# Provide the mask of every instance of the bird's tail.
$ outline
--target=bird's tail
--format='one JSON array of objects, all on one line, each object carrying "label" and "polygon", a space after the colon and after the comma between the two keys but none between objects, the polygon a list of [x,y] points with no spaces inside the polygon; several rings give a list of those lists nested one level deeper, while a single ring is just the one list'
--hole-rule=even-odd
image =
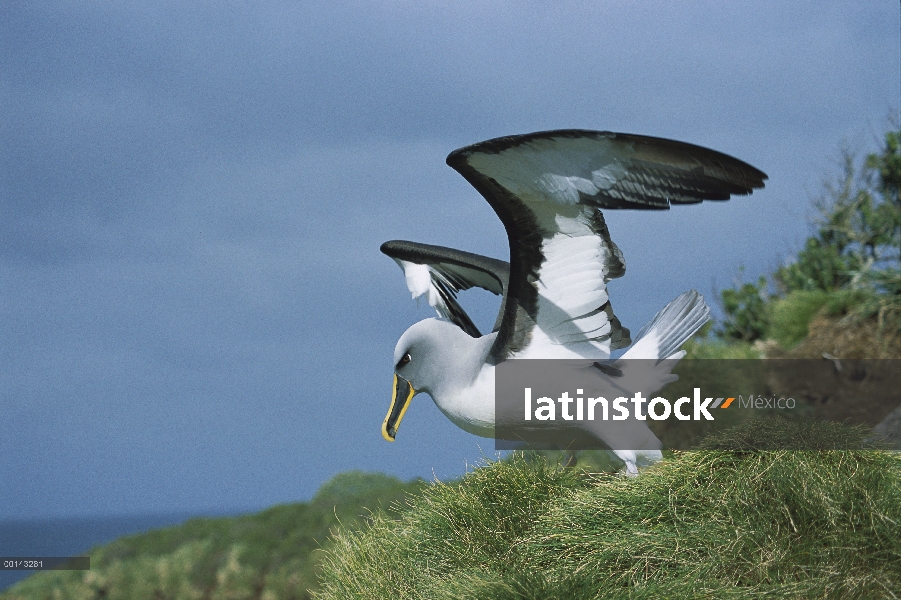
[{"label": "bird's tail", "polygon": [[682,294],[657,313],[651,321],[643,327],[637,336],[637,340],[621,358],[662,359],[674,358],[680,347],[710,319],[710,312],[701,294],[693,290]]}]

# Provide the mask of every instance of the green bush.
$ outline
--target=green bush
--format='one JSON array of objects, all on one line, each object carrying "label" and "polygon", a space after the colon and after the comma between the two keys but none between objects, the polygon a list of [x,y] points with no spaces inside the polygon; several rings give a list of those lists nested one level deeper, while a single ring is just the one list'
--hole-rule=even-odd
[{"label": "green bush", "polygon": [[898,248],[901,237],[901,202],[898,191],[901,179],[901,131],[889,131],[885,137],[885,145],[880,153],[868,155],[859,165],[854,155],[847,151],[842,154],[842,173],[824,185],[824,194],[814,202],[819,214],[815,221],[816,230],[792,261],[776,270],[771,276],[772,284],[763,276],[755,283],[744,283],[720,292],[724,318],[716,334],[723,340],[750,342],[761,339],[775,339],[785,348],[797,345],[807,334],[810,321],[825,305],[830,315],[852,312],[861,320],[876,315],[882,332],[885,326],[897,330],[901,324],[901,253]]},{"label": "green bush", "polygon": [[721,301],[725,316],[724,320],[717,332],[718,337],[731,340],[750,342],[763,338],[769,326],[767,307],[769,300],[766,278],[760,277],[756,284],[752,283],[745,283],[739,287],[721,290]]}]

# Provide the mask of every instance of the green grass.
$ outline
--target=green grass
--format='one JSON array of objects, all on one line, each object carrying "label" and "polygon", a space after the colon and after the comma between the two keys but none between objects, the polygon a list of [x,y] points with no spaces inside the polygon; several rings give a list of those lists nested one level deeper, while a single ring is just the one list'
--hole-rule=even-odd
[{"label": "green grass", "polygon": [[881,325],[898,330],[898,310],[880,310],[884,307],[897,308],[897,299],[865,289],[847,289],[833,291],[795,291],[782,298],[773,300],[767,307],[769,322],[767,337],[775,340],[785,349],[789,349],[797,345],[807,337],[811,321],[818,316],[836,317],[849,315],[860,321],[880,314],[882,320],[887,314],[892,322]]},{"label": "green grass", "polygon": [[[478,467],[455,485],[434,484],[409,501],[410,507],[398,519],[380,515],[359,531],[338,532],[324,562],[321,598],[654,598],[663,596],[708,598],[787,597],[886,598],[901,596],[901,455],[877,451],[749,451],[702,451],[678,453],[635,478],[563,470],[544,461],[513,459]],[[792,435],[790,421],[769,432],[764,424],[757,425],[756,437]],[[860,431],[819,430],[819,437],[859,435]],[[734,441],[713,439],[709,445]]]},{"label": "green grass", "polygon": [[401,482],[388,476],[353,472],[336,476],[308,503],[274,507],[259,514],[223,519],[195,519],[181,526],[121,539],[91,552],[91,572],[41,572],[11,588],[1,599],[171,598],[180,599],[401,598],[721,598],[774,597],[883,598],[901,597],[901,454],[878,451],[760,451],[786,441],[811,440],[801,447],[827,447],[861,440],[864,430],[791,421],[760,421],[706,440],[704,451],[668,453],[668,458],[634,478],[584,471],[597,465],[589,458],[576,469],[564,469],[545,456],[516,454],[500,462],[489,462],[452,483]]},{"label": "green grass", "polygon": [[682,346],[686,353],[685,359],[742,359],[749,360],[762,358],[761,352],[748,343],[742,342],[729,342],[707,338],[708,339],[691,339]]},{"label": "green grass", "polygon": [[337,475],[323,486],[310,502],[276,506],[257,514],[231,518],[195,519],[182,525],[120,539],[90,552],[91,571],[48,571],[35,574],[0,595],[1,600],[38,599],[63,600],[169,598],[173,599],[230,598],[301,599],[310,597],[309,589],[316,589],[322,543],[327,543],[330,530],[342,525],[353,528],[370,516],[369,508],[393,516],[398,502],[425,485],[421,480],[404,483],[390,476],[354,471]]},{"label": "green grass", "polygon": [[774,301],[768,306],[770,322],[768,333],[784,348],[788,349],[797,345],[808,335],[809,324],[818,313],[829,303],[835,304],[838,299],[830,297],[836,295],[823,291],[796,291],[785,297]]}]

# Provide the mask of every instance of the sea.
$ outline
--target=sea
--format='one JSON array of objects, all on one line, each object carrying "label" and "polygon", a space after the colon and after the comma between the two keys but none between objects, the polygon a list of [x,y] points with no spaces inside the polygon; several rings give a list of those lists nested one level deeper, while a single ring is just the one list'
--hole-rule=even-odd
[{"label": "sea", "polygon": [[[232,516],[240,512],[224,513],[213,514],[179,513],[136,516],[124,516],[30,520],[0,520],[0,558],[34,556],[59,557],[84,556],[90,549],[124,536],[180,524],[192,518]],[[33,573],[29,571],[12,570],[0,570],[0,593]]]}]

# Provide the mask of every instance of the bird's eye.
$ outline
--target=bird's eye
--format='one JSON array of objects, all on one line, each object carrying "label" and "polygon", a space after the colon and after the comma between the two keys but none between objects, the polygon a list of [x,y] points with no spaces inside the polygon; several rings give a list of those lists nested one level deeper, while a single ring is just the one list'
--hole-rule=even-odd
[{"label": "bird's eye", "polygon": [[406,353],[401,359],[399,362],[399,366],[401,366],[405,365],[411,361],[411,357],[409,353]]}]

